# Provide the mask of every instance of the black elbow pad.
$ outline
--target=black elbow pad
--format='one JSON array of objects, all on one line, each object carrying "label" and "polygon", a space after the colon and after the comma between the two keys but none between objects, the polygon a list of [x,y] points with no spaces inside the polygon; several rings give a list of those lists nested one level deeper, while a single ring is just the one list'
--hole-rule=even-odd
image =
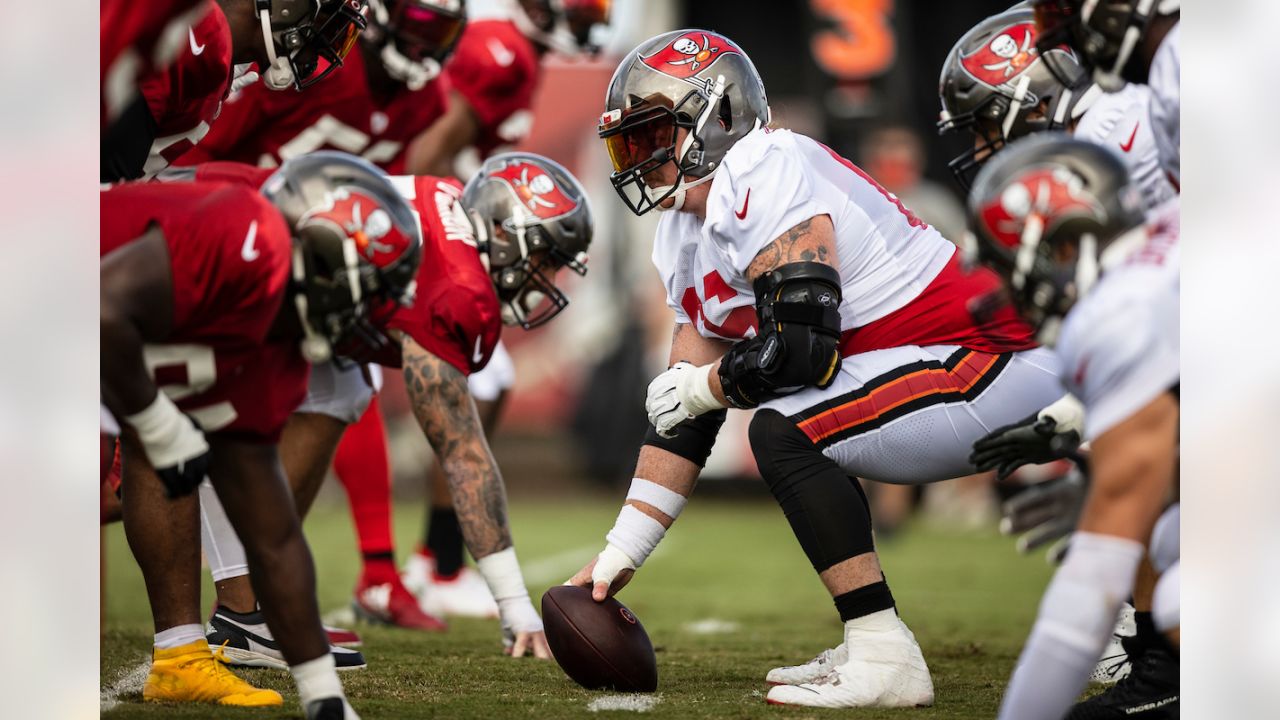
[{"label": "black elbow pad", "polygon": [[840,324],[839,307],[842,297],[838,272],[830,266],[814,262],[801,262],[784,265],[758,278],[753,285],[758,319],[757,337],[736,343],[721,361],[719,375],[726,397],[735,407],[746,408],[811,387],[827,388],[833,382],[840,367]]}]

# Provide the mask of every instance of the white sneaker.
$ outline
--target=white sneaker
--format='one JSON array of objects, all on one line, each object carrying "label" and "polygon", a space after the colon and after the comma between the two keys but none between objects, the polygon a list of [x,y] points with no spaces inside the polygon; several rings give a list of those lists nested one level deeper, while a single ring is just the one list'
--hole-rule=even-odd
[{"label": "white sneaker", "polygon": [[869,707],[902,707],[931,706],[934,700],[932,681],[921,651],[913,635],[891,608],[846,623],[844,646],[848,655],[846,661],[835,666],[827,676],[816,681],[795,685],[777,685],[769,690],[766,701],[770,704],[836,708]]},{"label": "white sneaker", "polygon": [[403,569],[401,577],[403,584],[418,598],[420,607],[424,613],[437,617],[466,617],[494,619],[499,618],[499,609],[483,577],[473,568],[464,566],[455,577],[445,579],[436,575],[434,558],[415,552]]},{"label": "white sneaker", "polygon": [[[215,657],[226,665],[248,667],[266,667],[286,670],[288,665],[279,646],[265,622],[260,611],[245,614],[232,612],[219,606],[206,627],[206,637]],[[340,671],[366,668],[366,660],[360,651],[332,645],[330,651],[334,658],[336,669]]]},{"label": "white sneaker", "polygon": [[415,551],[411,555],[401,571],[401,580],[405,587],[416,597],[420,599],[424,596],[431,583],[435,567],[434,558]]},{"label": "white sneaker", "polygon": [[770,685],[796,685],[818,681],[831,673],[835,667],[847,661],[848,653],[844,642],[834,648],[825,650],[817,656],[803,665],[778,667],[769,671],[766,677],[766,682]]},{"label": "white sneaker", "polygon": [[1113,684],[1129,675],[1133,667],[1122,641],[1136,635],[1135,608],[1127,602],[1121,610],[1112,635],[1090,678],[1091,683]]}]

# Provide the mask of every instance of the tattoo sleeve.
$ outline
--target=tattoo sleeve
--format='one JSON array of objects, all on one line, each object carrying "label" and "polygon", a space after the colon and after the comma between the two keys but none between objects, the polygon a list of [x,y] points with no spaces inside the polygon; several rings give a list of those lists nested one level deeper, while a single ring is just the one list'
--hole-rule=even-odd
[{"label": "tattoo sleeve", "polygon": [[834,228],[829,215],[818,215],[794,226],[759,252],[748,267],[746,273],[748,282],[753,282],[762,275],[781,266],[796,262],[816,262],[836,266],[836,260]]},{"label": "tattoo sleeve", "polygon": [[478,559],[512,546],[504,482],[489,447],[465,376],[455,368],[405,337],[403,341],[403,371],[414,414],[434,451],[447,479],[466,544],[473,557]]}]

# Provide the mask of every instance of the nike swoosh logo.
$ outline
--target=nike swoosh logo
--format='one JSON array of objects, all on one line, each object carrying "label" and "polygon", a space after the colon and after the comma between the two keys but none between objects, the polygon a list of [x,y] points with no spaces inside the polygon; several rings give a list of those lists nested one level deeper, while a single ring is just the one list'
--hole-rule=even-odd
[{"label": "nike swoosh logo", "polygon": [[749,204],[749,200],[751,189],[749,188],[744,199],[744,203],[742,207],[741,211],[735,211],[736,217],[740,220],[745,220],[748,210]]},{"label": "nike swoosh logo", "polygon": [[1140,121],[1136,123],[1129,139],[1126,143],[1120,145],[1121,150],[1126,153],[1130,152],[1134,145],[1137,133],[1140,125]]},{"label": "nike swoosh logo", "polygon": [[477,365],[483,361],[482,344],[482,339],[478,336],[476,339],[472,360],[473,364]]},{"label": "nike swoosh logo", "polygon": [[272,639],[264,637],[255,633],[241,625],[223,617],[216,615],[210,619],[210,624],[216,631],[220,631],[239,634],[254,642],[272,650],[279,651],[279,647],[276,641]]},{"label": "nike swoosh logo", "polygon": [[252,221],[242,247],[241,252],[242,259],[248,262],[252,262],[260,256],[260,252],[256,249],[255,245],[257,229],[257,221]]},{"label": "nike swoosh logo", "polygon": [[206,45],[202,44],[197,44],[193,29],[189,27],[189,40],[191,49],[193,55],[198,56],[204,52]]},{"label": "nike swoosh logo", "polygon": [[509,49],[498,40],[491,38],[487,41],[487,46],[495,60],[499,66],[506,67],[512,64],[515,58],[515,53]]}]

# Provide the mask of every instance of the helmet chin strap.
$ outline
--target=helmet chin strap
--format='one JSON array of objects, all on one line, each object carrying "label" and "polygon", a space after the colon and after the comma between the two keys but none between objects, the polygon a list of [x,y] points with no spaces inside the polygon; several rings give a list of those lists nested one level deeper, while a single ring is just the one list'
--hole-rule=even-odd
[{"label": "helmet chin strap", "polygon": [[[316,364],[328,361],[332,356],[332,349],[328,340],[316,333],[309,321],[308,304],[305,292],[298,291],[294,295],[294,303],[303,332],[304,336],[300,344],[300,350],[304,357],[309,363]],[[293,279],[297,285],[303,286],[305,281],[305,265],[301,252],[301,248],[295,246],[293,253],[292,270]]]},{"label": "helmet chin strap", "polygon": [[429,82],[437,77],[441,71],[441,65],[433,59],[429,59],[420,63],[411,60],[396,49],[394,42],[388,41],[383,47],[380,56],[382,62],[389,75],[394,79],[403,83],[412,91],[420,90]]},{"label": "helmet chin strap", "polygon": [[[712,180],[718,170],[718,166],[703,177],[691,182],[685,181],[683,173],[679,173],[680,166],[692,149],[695,139],[718,106],[719,101],[723,98],[726,83],[724,75],[718,75],[716,82],[709,92],[706,106],[700,114],[693,131],[686,134],[676,159],[677,175],[675,184],[676,190],[671,197],[674,201],[673,205],[667,209],[658,204],[658,211],[680,211],[683,207],[687,190]],[[654,195],[661,196],[670,191],[671,185],[657,187],[653,189]]]},{"label": "helmet chin strap", "polygon": [[269,89],[277,91],[288,89],[294,86],[295,75],[287,57],[277,57],[275,50],[275,42],[271,32],[269,10],[265,8],[260,10],[259,15],[266,53],[270,64],[263,74],[263,82]]}]

